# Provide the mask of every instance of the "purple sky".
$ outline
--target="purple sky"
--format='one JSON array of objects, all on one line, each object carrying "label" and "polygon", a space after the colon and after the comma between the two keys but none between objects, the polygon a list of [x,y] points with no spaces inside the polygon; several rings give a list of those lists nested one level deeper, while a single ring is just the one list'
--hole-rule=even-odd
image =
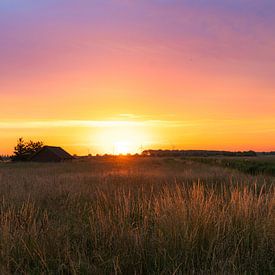
[{"label": "purple sky", "polygon": [[[216,123],[213,131],[223,125],[225,120],[237,121],[259,119],[272,120],[275,115],[275,1],[261,0],[216,1],[143,0],[139,1],[121,0],[106,1],[102,0],[54,0],[1,0],[0,5],[0,120],[41,120],[45,119],[60,120],[105,120],[120,114],[131,114],[148,118],[165,120],[173,118],[178,121],[210,119]],[[228,125],[227,135],[231,130],[233,125]],[[19,131],[12,135],[20,135]]]}]

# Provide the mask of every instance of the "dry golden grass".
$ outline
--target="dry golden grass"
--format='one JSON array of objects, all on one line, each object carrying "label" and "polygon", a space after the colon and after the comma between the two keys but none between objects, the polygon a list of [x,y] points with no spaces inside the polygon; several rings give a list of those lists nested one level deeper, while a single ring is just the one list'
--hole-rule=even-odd
[{"label": "dry golden grass", "polygon": [[113,159],[100,159],[83,162],[56,164],[1,164],[0,169],[0,273],[47,274],[204,274],[222,273],[231,274],[247,273],[270,274],[275,273],[275,212],[275,194],[274,177],[253,177],[229,170],[181,160],[161,159],[115,158]]}]

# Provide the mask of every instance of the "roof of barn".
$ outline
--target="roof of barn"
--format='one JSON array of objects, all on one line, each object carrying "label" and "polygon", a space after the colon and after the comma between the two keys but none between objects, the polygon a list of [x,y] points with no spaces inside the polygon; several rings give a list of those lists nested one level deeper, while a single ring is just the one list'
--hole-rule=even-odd
[{"label": "roof of barn", "polygon": [[44,146],[32,156],[31,159],[38,155],[41,151],[48,150],[55,154],[57,156],[61,159],[73,159],[73,158],[70,154],[60,147],[52,146]]}]

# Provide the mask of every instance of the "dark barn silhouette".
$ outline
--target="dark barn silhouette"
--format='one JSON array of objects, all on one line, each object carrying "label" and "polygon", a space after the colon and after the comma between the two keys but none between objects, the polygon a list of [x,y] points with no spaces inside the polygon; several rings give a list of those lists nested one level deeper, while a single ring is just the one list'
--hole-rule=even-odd
[{"label": "dark barn silhouette", "polygon": [[30,161],[35,162],[59,162],[68,161],[74,159],[70,154],[60,147],[50,146],[44,146],[30,158]]}]

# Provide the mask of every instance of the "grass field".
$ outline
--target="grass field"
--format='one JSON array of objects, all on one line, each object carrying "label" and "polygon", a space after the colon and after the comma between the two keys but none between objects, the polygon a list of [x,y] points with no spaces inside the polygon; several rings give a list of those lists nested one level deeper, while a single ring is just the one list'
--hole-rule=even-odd
[{"label": "grass field", "polygon": [[231,168],[238,170],[244,173],[246,173],[254,175],[260,175],[258,174],[266,175],[275,176],[275,156],[269,156],[247,157],[224,157],[220,156],[222,157],[197,157],[189,158],[189,160],[193,160],[193,161],[212,165],[224,167]]},{"label": "grass field", "polygon": [[210,274],[216,273],[235,274],[271,274],[275,272],[275,179],[270,176],[254,176],[227,168],[179,159],[137,158],[118,157],[116,158],[97,158],[87,161],[55,164],[13,163],[0,164],[0,273],[47,274]]}]

